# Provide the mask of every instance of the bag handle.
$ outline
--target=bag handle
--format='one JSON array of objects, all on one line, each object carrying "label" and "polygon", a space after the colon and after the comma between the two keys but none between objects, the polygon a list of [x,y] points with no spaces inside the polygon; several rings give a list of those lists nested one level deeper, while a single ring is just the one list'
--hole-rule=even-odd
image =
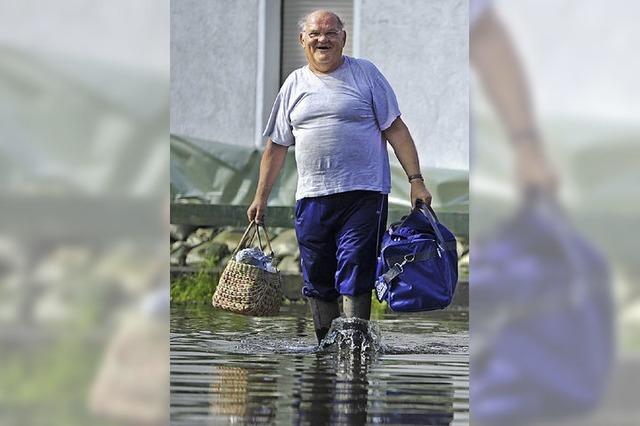
[{"label": "bag handle", "polygon": [[235,256],[240,249],[247,247],[252,244],[253,241],[257,234],[259,245],[260,250],[264,251],[265,246],[262,244],[262,240],[260,236],[260,229],[262,226],[262,231],[266,239],[267,246],[270,252],[270,256],[273,257],[274,253],[270,243],[270,240],[265,226],[254,221],[250,222],[245,231],[235,250],[233,251],[232,256]]},{"label": "bag handle", "polygon": [[426,217],[435,233],[438,240],[444,248],[445,244],[445,240],[440,230],[438,225],[439,221],[436,215],[431,206],[426,204],[421,200],[417,199],[415,208],[421,211]]}]

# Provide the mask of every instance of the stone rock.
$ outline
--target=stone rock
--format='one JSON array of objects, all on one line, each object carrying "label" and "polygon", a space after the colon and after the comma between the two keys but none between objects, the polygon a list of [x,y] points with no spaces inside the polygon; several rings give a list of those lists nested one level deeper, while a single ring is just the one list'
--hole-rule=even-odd
[{"label": "stone rock", "polygon": [[186,257],[186,265],[190,266],[194,266],[213,258],[220,260],[230,253],[226,244],[213,241],[207,241],[190,250]]},{"label": "stone rock", "polygon": [[219,263],[221,267],[222,268],[226,267],[227,264],[232,257],[231,254],[229,254],[221,259]]},{"label": "stone rock", "polygon": [[287,256],[297,256],[299,252],[295,231],[294,229],[287,229],[280,233],[271,243],[275,256],[283,258]]},{"label": "stone rock", "polygon": [[302,295],[303,279],[300,274],[293,274],[284,272],[286,273],[281,273],[282,284],[283,288],[283,294],[287,300],[304,300],[303,293]]},{"label": "stone rock", "polygon": [[460,238],[457,238],[456,243],[456,248],[458,256],[458,257],[462,257],[465,254],[469,252],[469,242]]},{"label": "stone rock", "polygon": [[272,237],[274,239],[283,232],[291,228],[275,227],[268,227],[268,231],[271,238]]},{"label": "stone rock", "polygon": [[185,262],[185,259],[189,250],[189,248],[184,241],[178,241],[171,245],[170,260],[170,265],[175,266],[183,266]]},{"label": "stone rock", "polygon": [[32,269],[31,279],[40,285],[47,286],[56,286],[56,283],[64,283],[70,280],[75,276],[83,276],[89,273],[91,261],[91,253],[88,247],[61,246],[44,256],[42,260]]},{"label": "stone rock", "polygon": [[300,264],[296,257],[289,255],[291,256],[286,256],[278,263],[277,267],[281,272],[290,273],[300,273]]},{"label": "stone rock", "polygon": [[239,230],[227,229],[218,234],[212,241],[218,243],[225,244],[230,252],[234,251],[241,239],[244,233],[244,230]]},{"label": "stone rock", "polygon": [[170,235],[173,240],[181,241],[185,241],[193,231],[197,230],[197,226],[191,225],[179,225],[172,224],[170,227]]},{"label": "stone rock", "polygon": [[198,228],[187,238],[186,242],[189,247],[194,247],[198,246],[203,243],[212,239],[215,231],[211,228]]},{"label": "stone rock", "polygon": [[64,320],[70,317],[69,301],[61,291],[54,289],[49,289],[43,293],[35,303],[34,314],[36,321],[51,324],[51,322]]}]

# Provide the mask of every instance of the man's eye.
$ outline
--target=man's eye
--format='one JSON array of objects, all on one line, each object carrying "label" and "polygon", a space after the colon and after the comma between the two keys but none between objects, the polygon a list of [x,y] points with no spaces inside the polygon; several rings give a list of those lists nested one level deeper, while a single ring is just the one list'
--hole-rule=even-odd
[{"label": "man's eye", "polygon": [[329,32],[327,34],[328,37],[335,37],[339,34],[337,32],[333,31]]},{"label": "man's eye", "polygon": [[310,38],[311,37],[314,38],[318,37],[319,33],[313,32],[309,33]]}]

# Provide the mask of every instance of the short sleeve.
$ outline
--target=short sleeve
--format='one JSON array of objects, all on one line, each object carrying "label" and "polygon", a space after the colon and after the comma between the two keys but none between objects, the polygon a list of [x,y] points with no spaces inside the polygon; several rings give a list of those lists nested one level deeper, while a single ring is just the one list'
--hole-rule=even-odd
[{"label": "short sleeve", "polygon": [[287,146],[294,145],[294,138],[288,112],[286,106],[287,102],[285,98],[287,91],[284,85],[275,99],[263,136],[268,137],[275,143],[280,145]]},{"label": "short sleeve", "polygon": [[390,84],[379,70],[373,64],[369,67],[370,77],[370,81],[372,85],[372,97],[374,113],[381,131],[388,129],[397,117],[401,116],[396,96]]}]

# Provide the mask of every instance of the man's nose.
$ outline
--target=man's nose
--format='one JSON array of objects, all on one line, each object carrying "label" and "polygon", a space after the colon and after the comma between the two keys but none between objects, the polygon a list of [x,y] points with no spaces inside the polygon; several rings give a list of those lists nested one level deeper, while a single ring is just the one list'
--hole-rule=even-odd
[{"label": "man's nose", "polygon": [[324,40],[328,39],[327,35],[323,33],[321,33],[318,37],[318,41],[326,41]]}]

